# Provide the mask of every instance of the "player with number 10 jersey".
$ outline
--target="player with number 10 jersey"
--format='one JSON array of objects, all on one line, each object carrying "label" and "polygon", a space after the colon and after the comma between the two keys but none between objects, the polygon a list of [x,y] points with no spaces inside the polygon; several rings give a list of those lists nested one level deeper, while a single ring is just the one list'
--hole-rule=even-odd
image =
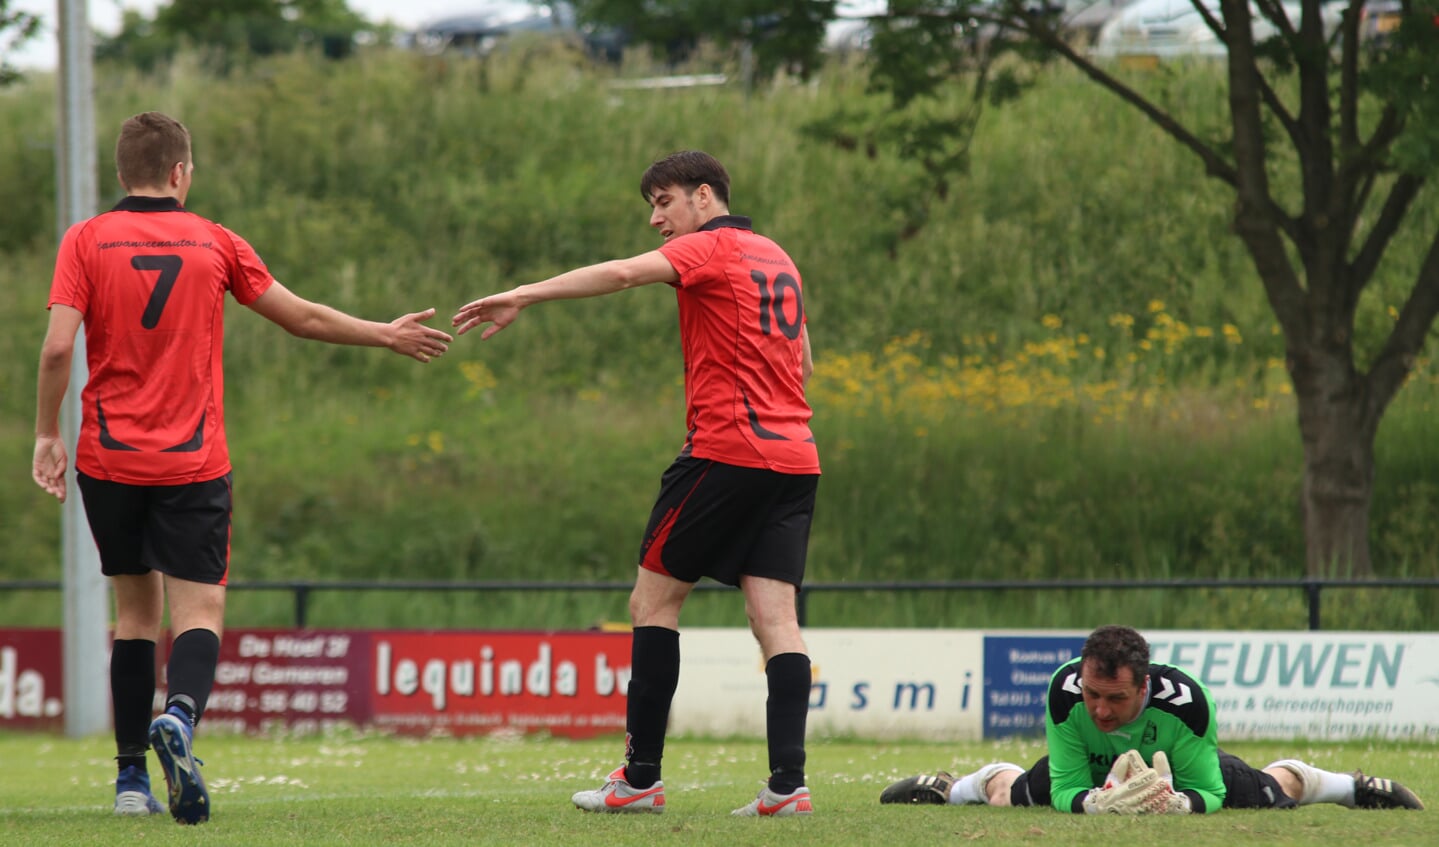
[{"label": "player with number 10 jersey", "polygon": [[687,436],[684,454],[748,468],[763,468],[787,474],[819,474],[818,450],[809,427],[811,411],[805,399],[801,370],[802,347],[798,342],[805,320],[800,275],[790,257],[773,241],[752,231],[749,218],[726,214],[708,222],[696,232],[674,238],[658,248],[680,274],[676,287],[684,354]]}]

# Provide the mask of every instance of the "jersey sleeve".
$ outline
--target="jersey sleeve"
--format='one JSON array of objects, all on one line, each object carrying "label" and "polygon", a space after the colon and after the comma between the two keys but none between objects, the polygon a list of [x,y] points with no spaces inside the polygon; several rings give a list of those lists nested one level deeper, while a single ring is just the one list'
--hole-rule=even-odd
[{"label": "jersey sleeve", "polygon": [[671,264],[679,274],[680,280],[676,287],[683,288],[694,283],[697,278],[693,272],[707,264],[713,258],[719,242],[717,234],[712,231],[699,231],[673,239],[661,246],[659,250]]},{"label": "jersey sleeve", "polygon": [[230,282],[230,289],[237,302],[243,305],[251,304],[267,291],[274,281],[273,276],[255,251],[247,241],[237,234],[217,224],[216,226],[233,247],[236,267]]},{"label": "jersey sleeve", "polygon": [[59,247],[47,308],[56,305],[70,306],[83,313],[88,307],[91,290],[89,279],[85,273],[79,250],[80,234],[87,222],[79,222],[67,229]]},{"label": "jersey sleeve", "polygon": [[1199,686],[1208,715],[1204,733],[1184,732],[1177,733],[1170,750],[1166,751],[1173,771],[1175,789],[1189,796],[1195,813],[1213,813],[1221,809],[1226,792],[1219,763],[1215,708],[1214,702],[1208,691]]},{"label": "jersey sleeve", "polygon": [[1046,700],[1045,727],[1051,782],[1051,805],[1058,811],[1082,811],[1082,795],[1095,787],[1089,764],[1089,757],[1079,720],[1073,719],[1074,708],[1083,709],[1081,690],[1079,686],[1079,661],[1075,660],[1060,667],[1052,676]]}]

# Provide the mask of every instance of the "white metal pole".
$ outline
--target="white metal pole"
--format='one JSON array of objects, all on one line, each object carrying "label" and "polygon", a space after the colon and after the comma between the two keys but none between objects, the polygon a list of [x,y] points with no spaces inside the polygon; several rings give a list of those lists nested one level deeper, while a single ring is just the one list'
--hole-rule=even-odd
[{"label": "white metal pole", "polygon": [[[97,734],[109,728],[109,688],[108,684],[109,620],[108,593],[74,476],[73,461],[81,419],[80,392],[88,378],[83,332],[77,340],[69,390],[62,410],[61,431],[73,459],[67,485],[69,495],[62,511],[62,540],[64,613],[63,670],[66,736],[75,737]],[[95,215],[97,205],[95,134],[92,57],[86,0],[58,0],[59,98],[57,153],[57,215],[61,235],[73,223]]]}]

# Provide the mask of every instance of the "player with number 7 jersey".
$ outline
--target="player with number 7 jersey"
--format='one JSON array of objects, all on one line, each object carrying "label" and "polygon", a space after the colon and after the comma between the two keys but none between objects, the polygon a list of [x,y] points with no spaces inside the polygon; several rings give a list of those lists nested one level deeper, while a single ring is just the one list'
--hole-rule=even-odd
[{"label": "player with number 7 jersey", "polygon": [[60,244],[49,304],[69,306],[84,314],[90,376],[82,393],[83,419],[76,454],[76,469],[92,478],[134,485],[178,485],[215,479],[231,471],[225,435],[223,403],[223,313],[225,296],[231,293],[242,306],[251,304],[269,289],[274,279],[250,245],[237,234],[183,208],[177,198],[130,195],[106,212],[70,227]]},{"label": "player with number 7 jersey", "polygon": [[[70,454],[60,432],[60,413],[70,382],[78,332],[84,327],[89,375],[83,390],[75,475],[104,575],[112,579],[116,613],[110,657],[113,722],[117,751],[116,814],[141,815],[164,811],[150,791],[146,747],[154,749],[167,781],[171,815],[182,824],[208,821],[212,808],[193,748],[195,728],[205,712],[218,662],[230,558],[232,477],[225,437],[222,358],[225,294],[296,336],[337,344],[383,347],[425,363],[445,352],[451,336],[424,324],[434,309],[401,316],[387,323],[363,320],[293,294],[273,278],[250,246],[236,234],[183,208],[195,171],[189,130],[171,116],[147,111],[123,122],[116,145],[116,174],[127,195],[111,210],[71,226],[62,239],[51,286],[50,314],[38,370],[33,480],[62,502],[68,495]],[[174,636],[167,665],[166,711],[151,723],[157,646],[166,605]]]}]

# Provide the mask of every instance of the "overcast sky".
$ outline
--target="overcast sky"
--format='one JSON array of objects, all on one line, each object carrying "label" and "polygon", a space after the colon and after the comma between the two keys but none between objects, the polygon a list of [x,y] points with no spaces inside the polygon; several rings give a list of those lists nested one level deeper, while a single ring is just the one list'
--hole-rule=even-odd
[{"label": "overcast sky", "polygon": [[[347,6],[366,18],[378,22],[389,21],[404,27],[413,27],[432,19],[480,5],[476,0],[347,0]],[[9,56],[11,63],[22,68],[53,68],[57,62],[58,50],[56,35],[59,3],[54,0],[14,0],[11,4],[12,9],[34,13],[43,19],[43,33],[23,49]],[[162,0],[89,0],[87,7],[91,29],[113,34],[119,29],[123,8],[136,9],[149,16],[157,6],[167,4]]]}]

